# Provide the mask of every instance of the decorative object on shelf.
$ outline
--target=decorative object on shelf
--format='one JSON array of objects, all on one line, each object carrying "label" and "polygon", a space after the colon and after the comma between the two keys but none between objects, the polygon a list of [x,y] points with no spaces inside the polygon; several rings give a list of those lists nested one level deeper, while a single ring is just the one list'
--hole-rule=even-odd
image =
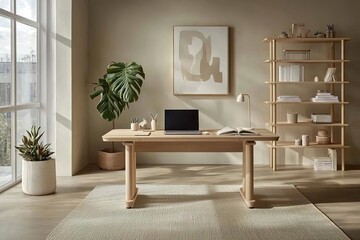
[{"label": "decorative object on shelf", "polygon": [[302,139],[301,137],[302,141],[300,142],[302,142],[302,146],[309,146],[309,135],[302,135]]},{"label": "decorative object on shelf", "polygon": [[318,31],[317,30],[314,34],[315,37],[318,38],[325,38],[326,35],[322,32]]},{"label": "decorative object on shelf", "polygon": [[324,78],[324,82],[330,82],[335,80],[335,75],[336,69],[335,67],[331,67],[329,68],[328,68]]},{"label": "decorative object on shelf", "polygon": [[330,144],[331,140],[330,136],[328,136],[328,134],[327,130],[323,129],[319,129],[321,130],[318,130],[316,137],[316,143],[325,145]]},{"label": "decorative object on shelf", "polygon": [[288,38],[289,37],[287,33],[287,32],[284,31],[282,32],[281,33],[278,37],[279,38]]},{"label": "decorative object on shelf", "polygon": [[311,114],[311,120],[315,123],[330,123],[332,122],[332,118],[331,114]]},{"label": "decorative object on shelf", "polygon": [[333,38],[335,37],[334,24],[330,24],[328,25],[327,26],[326,37],[329,38]]},{"label": "decorative object on shelf", "polygon": [[[106,73],[103,77],[99,78],[98,82],[93,84],[95,84],[94,93],[91,93],[90,98],[93,99],[100,96],[99,102],[96,107],[102,118],[108,121],[112,122],[112,129],[115,129],[115,121],[125,109],[129,107],[129,103],[137,101],[140,94],[140,90],[144,80],[145,80],[145,74],[141,65],[134,62],[125,63],[119,62],[114,62],[107,67]],[[124,153],[122,150],[120,155],[116,153],[113,141],[111,144],[111,149],[106,149],[98,151],[98,164],[100,168],[107,170],[113,170],[124,169]],[[102,168],[102,166],[117,166],[113,168]],[[107,162],[118,162],[121,164],[111,163]]]},{"label": "decorative object on shelf", "polygon": [[134,117],[132,118],[131,119],[131,127],[130,127],[132,131],[138,131],[139,129],[139,124],[138,117]]},{"label": "decorative object on shelf", "polygon": [[319,82],[319,77],[317,76],[314,77],[314,82]]},{"label": "decorative object on shelf", "polygon": [[147,127],[148,122],[147,121],[144,117],[143,119],[139,124],[140,128],[144,129],[148,128]]},{"label": "decorative object on shelf", "polygon": [[290,123],[297,123],[298,121],[298,113],[296,113],[290,112],[292,113],[287,113],[287,122]]},{"label": "decorative object on shelf", "polygon": [[19,155],[23,158],[22,165],[22,189],[25,194],[30,195],[45,195],[50,194],[55,192],[56,188],[56,174],[55,159],[51,158],[51,155],[55,152],[52,152],[50,148],[50,144],[42,144],[41,139],[44,133],[39,134],[40,127],[36,128],[35,126],[32,126],[30,131],[27,131],[27,136],[23,135],[22,138],[22,144],[14,147],[19,151]]},{"label": "decorative object on shelf", "polygon": [[229,27],[225,26],[174,26],[173,48],[173,91],[174,95],[229,95],[229,40]]},{"label": "decorative object on shelf", "polygon": [[328,131],[325,129],[320,129],[319,131],[318,129],[317,135],[321,137],[327,137],[328,135]]},{"label": "decorative object on shelf", "polygon": [[[239,102],[245,102],[245,97],[249,98],[248,99],[248,122],[249,126],[250,127],[246,128],[250,130],[254,128],[251,127],[251,116],[250,101],[250,96],[251,95],[247,94],[240,93],[237,97],[236,101]],[[243,129],[245,129],[244,127]]]},{"label": "decorative object on shelf", "polygon": [[297,24],[292,24],[291,32],[292,36],[292,38],[296,38],[307,37],[307,32],[309,31],[305,30],[305,24],[301,23],[295,23]]},{"label": "decorative object on shelf", "polygon": [[299,50],[295,49],[284,49],[283,52],[285,60],[309,60],[310,58],[310,49]]},{"label": "decorative object on shelf", "polygon": [[151,129],[152,131],[156,131],[157,121],[158,113],[159,113],[158,111],[155,115],[151,114],[151,120],[152,118],[151,123]]},{"label": "decorative object on shelf", "polygon": [[294,144],[296,146],[301,146],[302,144],[302,140],[300,139],[295,139]]}]

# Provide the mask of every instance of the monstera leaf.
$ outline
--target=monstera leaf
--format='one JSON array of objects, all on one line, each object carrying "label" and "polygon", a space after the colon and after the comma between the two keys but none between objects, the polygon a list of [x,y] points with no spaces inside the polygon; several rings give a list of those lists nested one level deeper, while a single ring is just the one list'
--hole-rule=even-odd
[{"label": "monstera leaf", "polygon": [[104,78],[100,78],[98,82],[99,83],[95,83],[96,87],[94,88],[94,92],[90,95],[91,99],[93,99],[100,95],[100,99],[97,105],[97,109],[103,118],[108,121],[112,121],[117,118],[128,104],[128,103],[122,100],[111,88],[109,81],[106,80],[107,76],[105,74]]},{"label": "monstera leaf", "polygon": [[140,93],[140,89],[145,78],[145,74],[143,70],[142,66],[134,62],[126,63],[118,62],[114,62],[108,66],[107,71],[106,78],[108,82],[109,82],[111,86],[111,90],[116,93],[120,98],[120,99],[126,103],[129,103],[137,101]]},{"label": "monstera leaf", "polygon": [[129,103],[137,101],[140,93],[140,89],[145,78],[145,75],[143,71],[142,66],[134,62],[126,63],[118,62],[114,62],[107,67],[107,72],[95,85],[94,92],[89,96],[93,99],[100,95],[100,99],[97,105],[97,109],[103,118],[109,121],[112,121],[120,116],[120,115],[125,108],[128,107]]}]

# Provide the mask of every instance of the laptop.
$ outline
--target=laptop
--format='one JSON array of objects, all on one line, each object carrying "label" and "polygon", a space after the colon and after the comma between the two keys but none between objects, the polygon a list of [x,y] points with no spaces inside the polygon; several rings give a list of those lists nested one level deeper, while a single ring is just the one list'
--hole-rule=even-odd
[{"label": "laptop", "polygon": [[165,118],[165,135],[201,135],[201,132],[199,130],[199,114],[197,109],[166,109],[164,114]]}]

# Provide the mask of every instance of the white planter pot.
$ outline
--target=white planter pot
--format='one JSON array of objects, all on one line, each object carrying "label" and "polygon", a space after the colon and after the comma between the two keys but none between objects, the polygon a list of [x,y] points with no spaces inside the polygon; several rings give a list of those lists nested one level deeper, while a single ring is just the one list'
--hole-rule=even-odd
[{"label": "white planter pot", "polygon": [[50,160],[42,161],[27,161],[23,160],[22,171],[22,189],[25,194],[32,195],[45,195],[50,194],[55,192],[56,188],[56,179],[55,158]]}]

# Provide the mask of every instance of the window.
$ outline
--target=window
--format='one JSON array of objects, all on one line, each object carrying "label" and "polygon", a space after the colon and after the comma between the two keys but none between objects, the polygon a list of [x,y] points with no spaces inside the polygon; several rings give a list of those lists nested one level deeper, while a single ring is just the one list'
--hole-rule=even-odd
[{"label": "window", "polygon": [[39,125],[40,121],[40,83],[39,48],[40,44],[39,33],[40,29],[39,16],[39,0],[0,0],[0,191],[17,182],[21,177],[21,157],[17,155],[14,146],[21,142],[21,137],[25,131],[29,129],[33,124]]}]

